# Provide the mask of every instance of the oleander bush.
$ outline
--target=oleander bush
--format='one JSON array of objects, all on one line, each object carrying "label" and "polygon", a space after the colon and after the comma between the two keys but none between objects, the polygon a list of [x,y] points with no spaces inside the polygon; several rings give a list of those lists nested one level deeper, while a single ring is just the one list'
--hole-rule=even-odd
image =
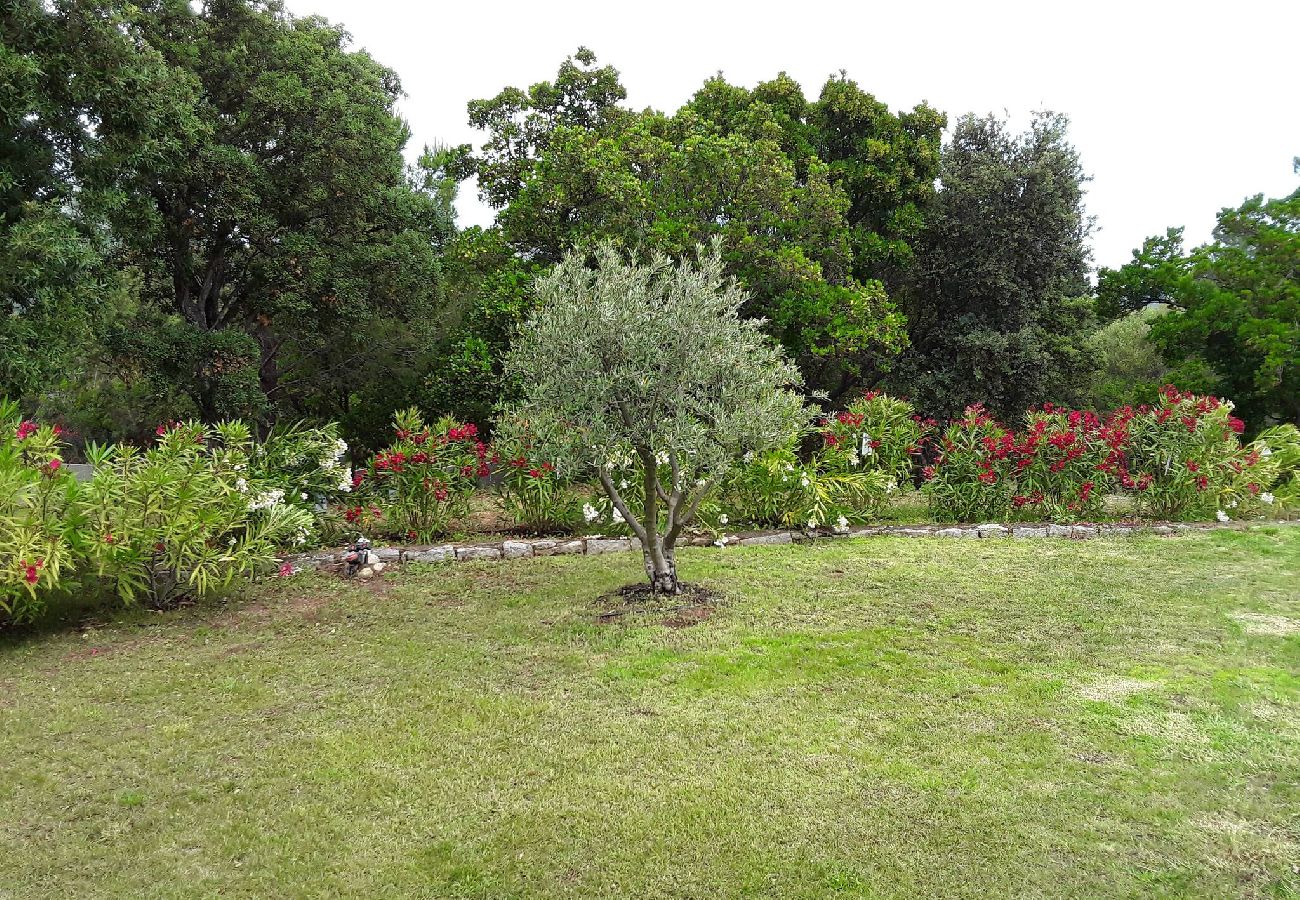
[{"label": "oleander bush", "polygon": [[79,538],[76,525],[77,483],[63,464],[59,428],[22,420],[16,403],[0,399],[0,623],[29,621],[39,615],[50,595],[58,589],[75,562]]},{"label": "oleander bush", "polygon": [[933,515],[940,519],[1095,519],[1103,516],[1103,497],[1117,490],[1131,496],[1140,515],[1163,519],[1250,516],[1284,511],[1294,495],[1297,458],[1293,425],[1272,429],[1247,448],[1238,441],[1245,425],[1233,415],[1231,402],[1164,387],[1156,404],[1120,408],[1103,420],[1090,412],[1046,406],[1028,414],[1024,431],[1014,433],[992,419],[979,405],[968,408],[964,417],[944,431],[935,461],[924,469],[926,495]]},{"label": "oleander bush", "polygon": [[877,391],[870,391],[848,405],[846,409],[824,417],[820,431],[823,447],[817,454],[819,470],[843,472],[881,471],[900,484],[909,478],[923,433],[923,424],[909,402]]},{"label": "oleander bush", "polygon": [[851,523],[861,523],[881,510],[897,487],[897,479],[883,468],[845,466],[836,454],[816,453],[809,462],[802,461],[791,445],[753,455],[747,459],[720,485],[717,497],[704,516],[717,531],[740,526],[846,529]]},{"label": "oleander bush", "polygon": [[235,578],[273,567],[281,547],[304,544],[312,521],[311,512],[284,501],[284,489],[254,490],[247,480],[252,441],[247,424],[229,421],[209,428],[195,423],[178,423],[160,429],[157,444],[143,451],[126,445],[90,446],[87,453],[95,474],[79,493],[86,569],[112,589],[124,603],[165,607],[191,596],[202,596],[228,586]]},{"label": "oleander bush", "polygon": [[1016,437],[992,418],[979,403],[966,408],[962,418],[950,424],[939,439],[939,451],[932,464],[923,469],[925,480],[924,491],[932,513],[936,519],[964,521],[1005,518],[1009,516],[1013,497],[1017,495],[1014,484],[1015,460],[1007,453],[999,454],[996,449],[1016,444]]},{"label": "oleander bush", "polygon": [[1234,475],[1220,494],[1220,509],[1233,518],[1255,516],[1283,516],[1300,510],[1300,431],[1295,425],[1287,424],[1263,430],[1230,465]]},{"label": "oleander bush", "polygon": [[[234,579],[271,569],[283,548],[304,546],[311,535],[312,512],[288,501],[290,493],[298,499],[323,477],[316,469],[332,469],[329,477],[339,484],[336,442],[330,441],[330,456],[318,455],[297,474],[264,459],[260,471],[249,427],[235,421],[208,428],[191,422],[159,426],[156,443],[145,450],[125,445],[87,446],[87,456],[95,471],[92,480],[80,486],[64,464],[65,446],[60,428],[22,420],[14,403],[0,399],[0,623],[22,623],[37,618],[52,597],[75,591],[90,595],[106,590],[124,603],[163,607],[228,586]],[[329,432],[321,429],[308,443],[320,446]]]},{"label": "oleander bush", "polygon": [[465,516],[478,479],[490,474],[488,451],[474,424],[463,424],[446,417],[429,426],[416,408],[399,411],[393,419],[394,438],[388,447],[373,456],[364,474],[354,476],[355,502],[345,513],[346,521],[360,532],[371,531],[413,541],[428,541],[446,533],[453,519]]},{"label": "oleander bush", "polygon": [[299,422],[273,427],[262,441],[254,445],[250,454],[247,481],[263,490],[284,490],[284,502],[316,511],[339,499],[352,490],[352,473],[345,460],[348,452],[347,443],[340,437],[338,424],[332,423],[317,427]]},{"label": "oleander bush", "polygon": [[535,533],[563,533],[571,531],[580,520],[583,500],[575,485],[552,461],[540,457],[526,422],[510,422],[498,431],[490,459],[496,466],[498,476],[495,497],[502,510],[519,526]]},{"label": "oleander bush", "polygon": [[1211,396],[1200,396],[1165,385],[1155,406],[1141,406],[1135,411],[1126,407],[1113,415],[1126,420],[1122,459],[1115,468],[1121,486],[1134,496],[1140,513],[1158,518],[1208,518],[1220,510],[1224,492],[1229,490],[1243,470],[1252,468],[1256,461],[1248,452],[1244,453],[1237,436],[1245,430],[1242,421],[1231,415],[1232,404]]}]

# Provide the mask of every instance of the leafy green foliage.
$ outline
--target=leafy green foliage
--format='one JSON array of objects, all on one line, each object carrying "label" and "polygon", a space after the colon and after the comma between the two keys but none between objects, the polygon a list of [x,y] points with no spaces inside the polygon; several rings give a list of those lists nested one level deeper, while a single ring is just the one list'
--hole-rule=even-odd
[{"label": "leafy green foliage", "polygon": [[1286,198],[1265,200],[1262,195],[1251,198],[1237,208],[1222,210],[1211,242],[1184,254],[1181,229],[1170,229],[1164,238],[1150,238],[1125,267],[1100,271],[1099,296],[1104,310],[1111,314],[1143,307],[1150,302],[1165,302],[1171,310],[1152,324],[1150,338],[1170,365],[1205,364],[1215,373],[1214,389],[1234,398],[1244,419],[1256,430],[1272,422],[1300,422],[1300,239],[1300,189]]},{"label": "leafy green foliage", "polygon": [[492,461],[496,463],[499,480],[495,487],[497,499],[505,513],[521,527],[537,533],[567,532],[577,523],[583,502],[572,481],[559,473],[553,463],[537,454],[527,422],[512,420],[504,423],[493,445]]},{"label": "leafy green foliage", "polygon": [[48,425],[39,425],[21,418],[15,402],[0,398],[0,621],[26,622],[40,613],[47,595],[58,587],[66,571],[73,567],[77,545],[76,520],[77,483],[63,464],[58,430]]},{"label": "leafy green foliage", "polygon": [[1231,415],[1233,406],[1210,396],[1197,396],[1166,385],[1155,407],[1139,410],[1127,425],[1126,461],[1120,475],[1122,485],[1134,493],[1140,510],[1162,518],[1194,517],[1203,518],[1222,512],[1221,505],[1232,500],[1223,495],[1236,476],[1259,460],[1243,455],[1237,436],[1244,428],[1242,421]]},{"label": "leafy green foliage", "polygon": [[[236,415],[272,419],[287,412],[328,418],[348,411],[356,372],[374,353],[376,331],[385,319],[409,319],[438,298],[437,251],[451,229],[447,186],[407,172],[402,153],[409,132],[393,109],[401,88],[394,74],[350,47],[346,32],[317,18],[295,19],[278,0],[215,0],[200,5],[174,0],[151,4],[69,2],[48,6],[23,1],[18,52],[0,52],[0,65],[20,76],[17,120],[1,127],[13,131],[25,177],[12,182],[37,201],[56,187],[45,213],[25,215],[24,229],[48,222],[35,254],[31,236],[0,223],[0,292],[7,283],[49,285],[22,322],[44,331],[45,310],[66,311],[96,258],[84,235],[99,236],[117,272],[134,272],[139,302],[133,315],[96,330],[79,368],[86,380],[103,380],[120,400],[142,394],[169,416],[194,414],[208,421]],[[86,338],[80,318],[53,318]],[[49,209],[71,217],[63,225]],[[21,333],[8,340],[31,344]]]},{"label": "leafy green foliage", "polygon": [[80,491],[88,564],[96,576],[108,581],[126,604],[143,601],[154,607],[167,606],[188,595],[204,595],[228,586],[236,576],[248,576],[275,563],[278,546],[301,543],[311,524],[310,512],[285,502],[283,488],[254,493],[246,479],[252,442],[247,424],[227,421],[210,430],[196,422],[160,427],[157,444],[143,452],[129,446],[89,447],[88,456],[96,474]]},{"label": "leafy green foliage", "polygon": [[1083,175],[1077,151],[1067,140],[1067,118],[1042,112],[1023,135],[1011,134],[1003,120],[968,116],[959,120],[943,154],[940,176],[942,187],[920,240],[905,307],[912,347],[891,379],[927,414],[942,418],[958,416],[964,407],[981,401],[1004,419],[1046,401],[1074,403],[1089,381],[1094,365],[1086,336],[1092,331],[1085,241],[1091,225],[1083,210]]},{"label": "leafy green foliage", "polygon": [[1150,337],[1151,324],[1166,311],[1161,307],[1148,307],[1125,315],[1099,328],[1089,341],[1098,361],[1098,368],[1093,376],[1086,404],[1094,410],[1106,410],[1128,405],[1155,403],[1161,386],[1171,381],[1169,367],[1164,363]]},{"label": "leafy green foliage", "polygon": [[804,369],[813,385],[838,390],[884,368],[903,343],[902,323],[881,279],[907,265],[924,204],[932,194],[943,116],[924,106],[897,117],[849,80],[831,80],[818,102],[808,104],[797,84],[784,75],[751,91],[711,78],[689,103],[671,116],[649,110],[637,114],[618,105],[625,95],[614,68],[595,68],[595,57],[584,50],[563,64],[556,79],[525,90],[507,87],[496,98],[470,103],[471,123],[490,132],[480,154],[459,147],[462,173],[477,175],[483,197],[500,210],[498,221],[507,243],[530,259],[555,263],[571,248],[611,239],[636,252],[684,256],[696,245],[720,237],[726,267],[751,293],[743,314],[769,319],[768,329]]},{"label": "leafy green foliage", "polygon": [[[453,517],[465,515],[478,478],[488,475],[487,448],[478,438],[476,426],[445,418],[429,426],[417,408],[397,412],[393,423],[394,441],[371,459],[363,480],[354,478],[354,485],[361,488],[358,504],[346,511],[347,522],[359,528],[372,527],[389,534],[412,540],[428,541],[445,533]],[[360,504],[367,501],[371,504],[369,508]]]},{"label": "leafy green foliage", "polygon": [[[520,386],[520,398],[505,410],[504,419],[526,422],[537,450],[567,477],[598,477],[609,499],[644,547],[648,577],[656,590],[677,591],[673,547],[682,530],[692,522],[700,502],[746,452],[759,452],[782,443],[807,420],[803,403],[790,388],[802,383],[798,371],[764,338],[756,323],[739,317],[747,294],[725,276],[718,242],[711,251],[676,266],[660,253],[646,263],[629,262],[610,244],[599,245],[589,270],[586,254],[572,253],[538,283],[539,304],[510,353],[507,369]],[[635,458],[641,467],[642,481],[624,490],[609,475],[618,457]],[[634,515],[623,491],[640,493],[640,510]]]},{"label": "leafy green foliage", "polygon": [[877,391],[869,391],[847,405],[845,409],[824,419],[821,430],[823,447],[817,455],[821,466],[843,472],[863,470],[879,470],[895,481],[895,486],[909,479],[923,434],[922,424],[910,403]]},{"label": "leafy green foliage", "polygon": [[718,492],[712,525],[722,531],[727,526],[790,527],[810,530],[829,529],[842,532],[852,523],[860,523],[879,512],[897,488],[897,482],[881,469],[852,469],[830,464],[824,454],[804,463],[789,446],[760,453],[748,460],[723,482]]}]

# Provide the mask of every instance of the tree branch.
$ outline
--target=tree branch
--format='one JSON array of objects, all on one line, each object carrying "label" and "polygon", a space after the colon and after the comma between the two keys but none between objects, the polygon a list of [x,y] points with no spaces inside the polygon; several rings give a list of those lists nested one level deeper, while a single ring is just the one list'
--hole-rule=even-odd
[{"label": "tree branch", "polygon": [[603,487],[616,508],[623,517],[625,521],[631,528],[643,545],[649,545],[645,529],[630,512],[624,500],[603,468],[598,468],[598,474]]}]

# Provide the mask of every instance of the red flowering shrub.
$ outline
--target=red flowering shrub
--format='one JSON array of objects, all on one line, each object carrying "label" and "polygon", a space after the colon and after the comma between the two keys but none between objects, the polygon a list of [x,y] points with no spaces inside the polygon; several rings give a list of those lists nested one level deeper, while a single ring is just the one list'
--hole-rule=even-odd
[{"label": "red flowering shrub", "polygon": [[388,534],[425,541],[445,533],[451,520],[466,513],[477,479],[489,474],[487,446],[479,439],[476,426],[444,419],[429,428],[416,409],[407,409],[394,416],[394,442],[372,458],[365,475],[356,483],[359,494],[357,504],[345,513],[345,518],[359,530],[369,526]]},{"label": "red flowering shrub", "polygon": [[88,570],[113,589],[125,604],[141,602],[161,609],[189,596],[202,596],[226,587],[236,578],[274,567],[280,547],[304,541],[312,521],[310,512],[285,502],[283,489],[251,487],[246,480],[253,444],[250,427],[241,422],[224,422],[210,428],[192,422],[161,427],[157,442],[146,450],[117,445],[87,448],[95,476],[80,488],[79,506],[84,528],[83,548]]},{"label": "red flowering shrub", "polygon": [[503,509],[518,524],[536,533],[569,531],[578,520],[581,501],[569,480],[563,476],[551,461],[538,458],[525,425],[506,426],[502,442],[496,446],[492,461],[497,463],[500,480],[497,486],[497,498]]},{"label": "red flowering shrub", "polygon": [[944,433],[935,462],[924,469],[926,493],[935,517],[961,520],[1011,518],[1036,519],[1083,519],[1099,517],[1104,497],[1113,486],[1127,434],[1124,417],[1113,417],[1104,423],[1092,412],[1065,409],[1047,403],[1042,409],[1029,412],[1023,432],[1010,432],[989,418],[979,405],[967,409],[965,417]]},{"label": "red flowering shrub", "polygon": [[821,426],[822,447],[818,454],[818,468],[824,471],[883,471],[898,484],[908,479],[922,436],[922,425],[909,402],[872,390],[851,403],[845,410],[826,417]]},{"label": "red flowering shrub", "polygon": [[1228,465],[1234,472],[1233,479],[1220,494],[1220,509],[1233,518],[1261,515],[1269,517],[1291,515],[1300,505],[1300,430],[1290,423],[1264,430]]},{"label": "red flowering shrub", "polygon": [[934,462],[923,469],[925,480],[924,490],[933,515],[939,519],[965,521],[1006,518],[1013,507],[1013,499],[1019,492],[1014,489],[1015,462],[1007,448],[1016,444],[1016,437],[987,415],[981,403],[966,408],[963,418],[951,424],[942,435]]},{"label": "red flowering shrub", "polygon": [[1004,454],[1014,463],[1015,492],[1012,497],[1012,507],[1026,518],[1099,518],[1103,500],[1114,484],[1114,467],[1121,458],[1126,432],[1122,421],[1112,418],[1103,423],[1093,412],[1063,409],[1046,404],[1042,411],[1031,411],[1027,418],[1025,431],[995,449],[995,453]]},{"label": "red flowering shrub", "polygon": [[1116,420],[1122,419],[1127,433],[1124,457],[1112,468],[1121,486],[1134,495],[1141,512],[1159,518],[1208,517],[1219,511],[1222,493],[1259,459],[1243,452],[1237,436],[1245,429],[1240,419],[1231,416],[1231,404],[1209,396],[1199,396],[1165,385],[1155,407],[1125,408],[1114,413]]},{"label": "red flowering shrub", "polygon": [[0,621],[27,621],[39,614],[49,594],[59,587],[62,572],[72,566],[72,556],[78,537],[68,512],[75,502],[77,485],[61,461],[60,429],[20,419],[17,404],[0,399]]}]

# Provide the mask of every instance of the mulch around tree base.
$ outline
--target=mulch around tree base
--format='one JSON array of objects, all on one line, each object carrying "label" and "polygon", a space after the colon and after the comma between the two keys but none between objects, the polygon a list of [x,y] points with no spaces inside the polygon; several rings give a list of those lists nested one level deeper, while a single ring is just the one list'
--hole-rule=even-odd
[{"label": "mulch around tree base", "polygon": [[720,596],[702,585],[680,583],[681,592],[675,595],[655,594],[648,583],[637,583],[620,588],[602,595],[595,600],[597,624],[614,624],[644,617],[662,617],[662,625],[673,628],[683,628],[698,624],[710,618]]}]

